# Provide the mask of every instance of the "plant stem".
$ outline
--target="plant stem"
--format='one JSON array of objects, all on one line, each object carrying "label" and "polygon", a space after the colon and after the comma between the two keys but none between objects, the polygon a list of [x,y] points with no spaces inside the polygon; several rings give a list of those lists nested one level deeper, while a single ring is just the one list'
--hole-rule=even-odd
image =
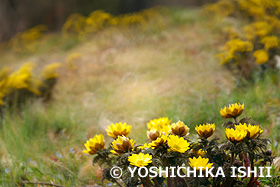
[{"label": "plant stem", "polygon": [[231,156],[231,164],[233,164],[234,160],[234,151]]},{"label": "plant stem", "polygon": [[115,181],[119,187],[124,187],[115,179],[114,183]]},{"label": "plant stem", "polygon": [[237,119],[237,117],[235,117],[234,120],[235,120],[235,124],[238,124]]},{"label": "plant stem", "polygon": [[151,181],[149,177],[145,177],[147,178],[141,179],[143,186],[151,187],[155,186],[154,185]]}]

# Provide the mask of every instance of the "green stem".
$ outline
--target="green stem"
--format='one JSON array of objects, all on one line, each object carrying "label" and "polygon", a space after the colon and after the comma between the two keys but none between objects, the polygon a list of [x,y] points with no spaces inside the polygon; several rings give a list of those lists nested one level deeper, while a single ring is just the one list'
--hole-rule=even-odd
[{"label": "green stem", "polygon": [[237,119],[237,117],[235,117],[234,120],[235,120],[235,124],[238,124]]}]

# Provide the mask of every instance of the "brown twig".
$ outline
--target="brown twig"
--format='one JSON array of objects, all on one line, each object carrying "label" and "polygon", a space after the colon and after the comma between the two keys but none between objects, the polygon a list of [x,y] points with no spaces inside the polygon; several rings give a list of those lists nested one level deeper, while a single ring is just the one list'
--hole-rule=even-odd
[{"label": "brown twig", "polygon": [[116,182],[117,185],[121,187],[123,186],[115,179],[114,182]]}]

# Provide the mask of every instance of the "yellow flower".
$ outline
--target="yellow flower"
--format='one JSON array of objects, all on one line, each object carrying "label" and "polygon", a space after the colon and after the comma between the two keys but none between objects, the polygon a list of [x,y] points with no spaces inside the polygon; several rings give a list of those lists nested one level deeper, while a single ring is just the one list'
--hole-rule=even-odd
[{"label": "yellow flower", "polygon": [[35,65],[36,64],[29,62],[31,63],[26,63],[21,66],[18,70],[10,74],[10,76],[8,77],[7,84],[6,82],[7,87],[14,89],[27,89],[29,86],[30,81],[33,79],[32,71]]},{"label": "yellow flower", "polygon": [[49,79],[56,78],[60,75],[57,73],[57,69],[63,65],[60,63],[53,63],[51,64],[50,64],[45,67],[44,68],[42,74],[42,75],[45,79]]},{"label": "yellow flower", "polygon": [[138,146],[139,149],[144,150],[148,148],[150,148],[150,146],[146,143],[142,146]]},{"label": "yellow flower", "polygon": [[245,122],[244,124],[240,123],[237,125],[235,125],[235,129],[239,130],[243,130],[247,131],[248,129],[247,125]]},{"label": "yellow flower", "polygon": [[150,143],[149,146],[153,149],[165,143],[166,143],[168,135],[165,134],[163,135],[160,137],[159,137],[155,140]]},{"label": "yellow flower", "polygon": [[248,135],[250,139],[253,139],[258,137],[263,131],[259,126],[255,126],[250,124],[248,126]]},{"label": "yellow flower", "polygon": [[183,137],[179,137],[175,135],[170,135],[168,138],[168,144],[171,150],[175,152],[179,152],[182,153],[186,152],[189,148],[189,144],[186,139],[185,141]]},{"label": "yellow flower", "polygon": [[248,135],[249,138],[252,139],[253,139],[259,136],[263,131],[259,126],[255,126],[250,124],[248,124],[248,127],[246,123],[242,124],[240,123],[239,125],[235,125],[235,129],[239,130],[243,130],[247,131]]},{"label": "yellow flower", "polygon": [[243,29],[243,30],[245,33],[245,37],[249,40],[253,40],[257,37],[261,37],[260,38],[264,37],[269,34],[272,30],[273,29],[271,25],[268,22],[264,21],[257,21],[259,22],[255,22],[249,25],[246,25]]},{"label": "yellow flower", "polygon": [[258,50],[254,52],[253,55],[256,59],[255,62],[256,63],[260,65],[264,64],[265,63],[269,60],[269,56],[267,52],[264,50]]},{"label": "yellow flower", "polygon": [[96,154],[98,150],[104,149],[105,144],[104,137],[102,134],[98,134],[100,135],[95,135],[94,138],[90,138],[84,145],[86,148],[86,150],[83,150],[83,152],[88,154],[92,155]]},{"label": "yellow flower", "polygon": [[189,134],[189,130],[191,130],[183,123],[185,122],[179,121],[177,123],[173,123],[171,126],[171,131],[172,133],[181,137],[187,136]]},{"label": "yellow flower", "polygon": [[196,132],[197,132],[200,137],[207,138],[213,135],[213,134],[215,130],[215,125],[214,123],[212,124],[207,123],[207,124],[200,125],[195,127]]},{"label": "yellow flower", "polygon": [[265,48],[266,49],[268,50],[269,49],[278,47],[279,43],[279,38],[278,40],[277,36],[268,36],[264,37],[261,41],[262,44],[264,44]]},{"label": "yellow flower", "polygon": [[237,58],[233,53],[229,52],[223,52],[216,55],[216,57],[220,59],[220,64],[226,64],[232,61],[235,61],[233,62],[237,61]]},{"label": "yellow flower", "polygon": [[208,151],[204,151],[201,149],[197,150],[196,152],[196,150],[192,150],[195,155],[200,156],[204,156],[207,152]]},{"label": "yellow flower", "polygon": [[209,160],[208,158],[202,158],[200,155],[198,158],[194,157],[193,158],[189,158],[189,164],[192,168],[196,168],[198,171],[200,166],[201,167],[204,168],[201,170],[205,170],[206,168],[210,169],[212,167],[213,163],[209,163],[208,164]]},{"label": "yellow flower", "polygon": [[130,139],[126,137],[124,135],[122,136],[118,136],[118,138],[117,139],[113,141],[111,147],[114,149],[110,151],[112,152],[112,153],[117,155],[125,153],[131,150],[133,147],[135,143],[136,142],[132,140],[134,139]]},{"label": "yellow flower", "polygon": [[155,140],[163,134],[163,133],[157,130],[152,128],[150,131],[147,131],[147,135],[150,141],[154,141]]},{"label": "yellow flower", "polygon": [[247,136],[247,131],[242,129],[239,129],[227,128],[225,131],[226,136],[228,140],[234,143],[240,142],[240,141],[244,140]]},{"label": "yellow flower", "polygon": [[223,49],[226,51],[227,51],[232,54],[234,54],[236,52],[247,52],[252,51],[253,47],[253,44],[249,41],[244,41],[240,39],[231,39],[233,40],[229,40],[225,45]]},{"label": "yellow flower", "polygon": [[116,138],[114,137],[125,135],[123,136],[128,136],[129,133],[130,135],[131,126],[126,124],[127,123],[123,123],[119,122],[120,123],[111,124],[110,127],[109,125],[107,130],[106,128],[107,134],[107,135],[113,138]]},{"label": "yellow flower", "polygon": [[224,106],[224,108],[221,108],[220,113],[223,118],[235,118],[242,114],[242,113],[244,109],[244,103],[241,105],[239,102],[238,104],[236,103],[234,104],[229,104],[229,106]]},{"label": "yellow flower", "polygon": [[69,55],[66,60],[66,64],[69,69],[75,69],[77,68],[75,64],[76,62],[80,60],[82,55],[79,53],[73,53]]},{"label": "yellow flower", "polygon": [[170,119],[169,121],[168,117],[164,117],[166,118],[160,118],[151,120],[147,125],[147,126],[149,130],[154,129],[159,130],[157,131],[164,132],[166,134],[168,134],[170,130]]},{"label": "yellow flower", "polygon": [[130,164],[138,167],[142,167],[146,166],[150,163],[152,162],[152,155],[140,153],[138,154],[132,154],[132,155],[128,157],[128,162],[129,160]]}]

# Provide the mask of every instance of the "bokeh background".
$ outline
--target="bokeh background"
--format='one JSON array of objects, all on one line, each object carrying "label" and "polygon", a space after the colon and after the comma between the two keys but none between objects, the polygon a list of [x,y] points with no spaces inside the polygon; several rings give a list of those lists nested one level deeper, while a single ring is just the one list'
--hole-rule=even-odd
[{"label": "bokeh background", "polygon": [[[132,126],[131,136],[139,143],[147,142],[146,125],[152,118],[167,117],[174,122],[181,120],[191,128],[190,137],[195,139],[197,135],[194,130],[194,126],[207,122],[216,123],[215,137],[224,137],[223,118],[219,115],[220,108],[227,104],[239,102],[245,104],[244,116],[249,116],[264,129],[263,135],[271,139],[270,148],[275,156],[279,155],[280,109],[279,43],[280,13],[280,5],[271,0],[249,0],[243,1],[225,0],[221,1],[197,0],[176,0],[172,1],[144,0],[104,0],[100,1],[72,0],[0,0],[0,96],[1,112],[0,121],[0,186],[27,186],[26,181],[42,181],[69,186],[101,185],[102,167],[92,165],[92,158],[82,153],[84,141],[98,133],[106,134],[107,125],[118,122],[125,122]],[[279,178],[275,180],[263,179],[263,184],[279,185]],[[280,160],[275,159],[274,175],[278,176]],[[274,38],[268,42],[262,42],[266,36]]]}]

